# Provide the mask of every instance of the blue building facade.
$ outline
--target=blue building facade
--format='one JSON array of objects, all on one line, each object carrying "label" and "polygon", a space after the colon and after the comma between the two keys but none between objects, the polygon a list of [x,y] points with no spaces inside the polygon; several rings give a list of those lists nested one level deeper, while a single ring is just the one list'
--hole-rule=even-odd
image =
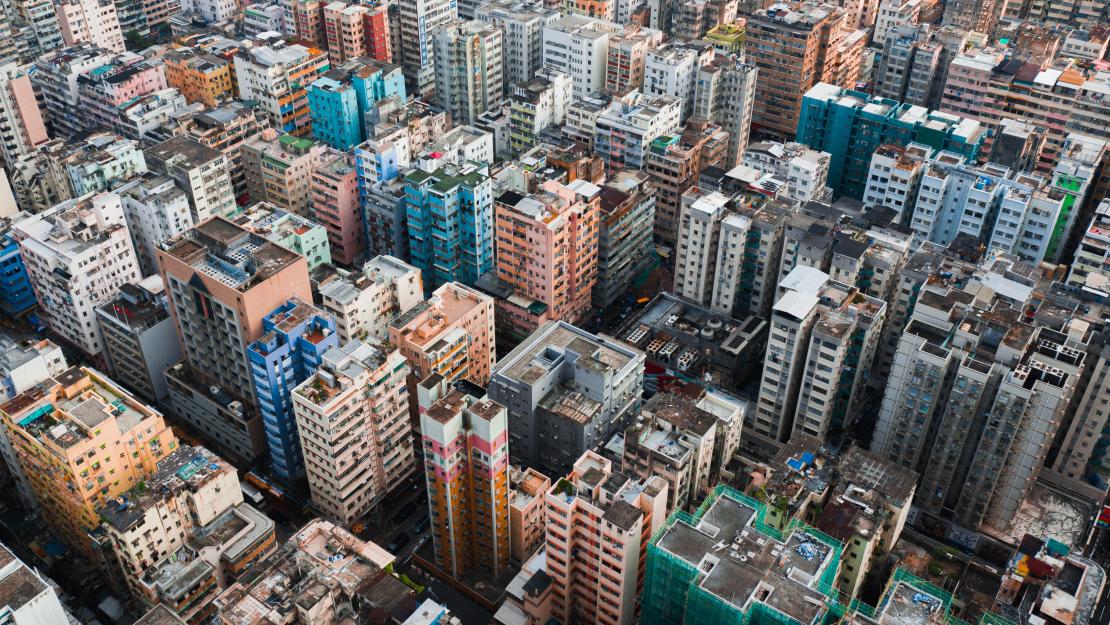
[{"label": "blue building facade", "polygon": [[288,483],[304,473],[304,466],[291,395],[293,389],[316,372],[325,352],[340,343],[334,320],[327,314],[314,306],[297,299],[292,299],[264,317],[264,335],[247,347],[259,410],[262,417],[271,458],[271,468],[275,477]]},{"label": "blue building facade", "polygon": [[346,151],[366,140],[372,131],[366,120],[367,114],[378,101],[396,96],[403,102],[406,98],[403,75],[399,66],[370,59],[356,59],[335,67],[309,85],[307,95],[314,136],[334,148]]},{"label": "blue building facade", "polygon": [[828,184],[837,194],[859,199],[863,198],[872,156],[881,145],[889,144],[903,147],[913,142],[960,154],[973,163],[988,133],[978,121],[952,114],[935,111],[819,82],[803,96],[796,136],[796,141],[831,154]]},{"label": "blue building facade", "polygon": [[0,311],[10,316],[21,315],[36,305],[36,298],[25,266],[19,251],[19,244],[5,231],[0,237]]},{"label": "blue building facade", "polygon": [[347,150],[363,141],[363,136],[356,90],[349,84],[345,85],[325,75],[310,84],[307,91],[313,134],[317,139],[339,150]]},{"label": "blue building facade", "polygon": [[411,264],[421,269],[426,290],[430,292],[447,282],[455,281],[473,286],[479,277],[494,268],[493,244],[494,228],[493,187],[486,165],[467,163],[460,167],[444,166],[434,172],[415,170],[405,177],[405,199],[410,258]]}]

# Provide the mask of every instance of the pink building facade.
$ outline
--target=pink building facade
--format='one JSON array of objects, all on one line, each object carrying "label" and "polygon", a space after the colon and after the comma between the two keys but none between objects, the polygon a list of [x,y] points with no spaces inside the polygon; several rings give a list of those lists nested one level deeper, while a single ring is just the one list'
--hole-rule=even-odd
[{"label": "pink building facade", "polygon": [[654,533],[666,521],[667,482],[657,475],[641,481],[631,480],[614,469],[610,461],[592,451],[587,451],[580,457],[567,477],[557,481],[547,493],[546,570],[551,579],[553,616],[561,623],[586,622],[601,625],[630,625],[638,620],[636,600],[642,589],[647,545]]},{"label": "pink building facade", "polygon": [[442,376],[449,381],[467,379],[481,386],[488,385],[495,356],[494,300],[489,296],[457,283],[448,283],[439,287],[428,300],[403,313],[388,325],[390,342],[397,346],[413,371],[413,380],[410,389],[415,394],[415,383],[434,373]]},{"label": "pink building facade", "polygon": [[56,11],[59,27],[66,47],[81,43],[92,43],[102,48],[118,53],[123,53],[126,49],[115,5],[112,0],[64,0],[56,5]]},{"label": "pink building facade", "polygon": [[115,128],[118,122],[121,106],[125,103],[168,87],[164,67],[161,63],[150,64],[137,54],[126,53],[115,58],[110,64],[95,69],[77,78],[79,99],[87,127],[99,127]]},{"label": "pink building facade", "polygon": [[10,168],[15,160],[33,151],[49,140],[42,116],[28,75],[12,64],[0,67],[0,132],[0,144],[5,162]]},{"label": "pink building facade", "polygon": [[557,181],[546,181],[539,192],[526,197],[516,194],[502,194],[495,206],[498,279],[514,288],[513,301],[499,300],[502,324],[515,334],[525,337],[551,318],[577,323],[588,314],[597,277],[597,254],[599,233],[600,187],[579,179],[566,186]]},{"label": "pink building facade", "polygon": [[345,265],[352,265],[365,254],[365,228],[359,200],[357,172],[349,155],[338,152],[330,152],[323,157],[313,175],[311,191],[312,213],[314,220],[321,224],[327,232],[333,262]]}]

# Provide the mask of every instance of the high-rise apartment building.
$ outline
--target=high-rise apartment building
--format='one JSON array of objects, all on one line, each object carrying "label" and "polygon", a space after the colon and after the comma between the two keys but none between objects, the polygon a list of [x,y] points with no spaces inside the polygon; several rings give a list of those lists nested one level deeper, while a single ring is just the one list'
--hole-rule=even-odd
[{"label": "high-rise apartment building", "polygon": [[242,165],[240,146],[244,140],[257,134],[262,130],[265,119],[255,105],[249,105],[234,100],[193,116],[185,123],[182,133],[224,154],[227,160],[227,167],[236,199],[244,196],[247,191],[245,176]]},{"label": "high-rise apartment building", "polygon": [[185,192],[188,198],[193,222],[198,224],[216,216],[227,217],[236,211],[236,197],[229,166],[231,162],[225,153],[187,136],[180,135],[146,149],[144,153],[151,169],[173,179],[179,188]]},{"label": "high-rise apartment building", "polygon": [[870,377],[874,357],[877,351],[886,314],[886,303],[882,300],[865,294],[855,287],[831,281],[822,291],[817,320],[807,341],[808,352],[802,369],[803,383],[799,390],[793,429],[794,435],[801,433],[824,440],[832,434],[842,432],[851,426],[860,413],[864,404],[866,384]]},{"label": "high-rise apartment building", "polygon": [[[144,96],[160,93],[167,88],[164,66],[160,63],[147,61],[136,54],[122,54],[115,57],[109,62],[79,77],[76,84],[80,109],[86,129],[106,128],[121,131],[126,124],[128,112],[134,118],[137,112],[132,105]],[[170,100],[172,91],[164,94]]]},{"label": "high-rise apartment building", "polygon": [[474,19],[491,24],[501,29],[502,33],[503,59],[503,81],[507,91],[519,84],[531,80],[543,67],[542,56],[543,28],[560,18],[560,12],[553,7],[520,0],[495,0],[481,3],[475,10]]},{"label": "high-rise apartment building", "polygon": [[396,258],[386,255],[379,255],[366,262],[360,269],[319,286],[321,306],[334,317],[341,342],[355,340],[384,339],[388,338],[388,323],[400,314],[423,302],[423,288],[420,270]]},{"label": "high-rise apartment building", "polygon": [[873,32],[872,42],[874,46],[879,47],[885,46],[887,39],[892,36],[897,28],[907,26],[915,26],[919,21],[923,6],[929,3],[923,0],[880,0]]},{"label": "high-rise apartment building", "polygon": [[168,177],[148,172],[116,188],[115,192],[121,199],[128,229],[135,247],[141,271],[144,277],[158,273],[156,250],[162,242],[182,234],[194,225],[187,195]]},{"label": "high-rise apartment building", "polygon": [[[943,14],[943,24],[947,26],[953,26],[966,32],[975,31],[985,33],[992,32],[1003,6],[998,6],[998,0],[953,0],[946,4]],[[1002,5],[1008,4],[1004,1]]]},{"label": "high-rise apartment building", "polygon": [[52,52],[36,61],[34,73],[30,74],[36,93],[41,102],[41,112],[45,115],[48,129],[54,136],[63,137],[75,135],[85,128],[85,116],[79,102],[78,77],[86,74],[97,68],[110,63],[113,57],[112,53],[91,43],[85,43]]},{"label": "high-rise apartment building", "polygon": [[0,407],[17,462],[37,500],[44,520],[58,537],[79,553],[89,556],[93,551],[87,534],[101,523],[97,511],[107,503],[136,487],[156,471],[158,462],[176,449],[178,441],[161,414],[132,397],[94,369],[75,367],[44,381],[42,386],[19,395]]},{"label": "high-rise apartment building", "polygon": [[28,312],[36,303],[35,293],[28,274],[18,243],[11,235],[11,227],[13,223],[21,220],[27,215],[23,210],[7,218],[0,219],[0,311],[14,317]]},{"label": "high-rise apartment building", "polygon": [[924,162],[924,170],[907,193],[914,199],[908,225],[919,238],[948,246],[961,235],[982,243],[986,248],[1011,253],[1034,264],[1047,260],[1054,232],[1065,208],[1066,196],[1050,186],[1047,180],[1034,174],[1014,173],[1004,167],[991,163],[981,166],[971,166],[960,154],[939,150]]},{"label": "high-rise apartment building", "polygon": [[542,44],[542,65],[559,71],[571,76],[573,99],[580,99],[604,89],[606,84],[609,38],[620,31],[620,27],[613,23],[575,14],[569,14],[544,26]]},{"label": "high-rise apartment building", "polygon": [[466,163],[461,166],[446,165],[431,172],[418,169],[405,176],[405,197],[408,219],[407,229],[411,262],[422,271],[426,290],[430,291],[444,284],[457,281],[467,285],[474,285],[479,277],[493,269],[494,210],[493,183],[486,164]]},{"label": "high-rise apartment building", "polygon": [[64,46],[64,41],[60,31],[56,9],[52,1],[44,0],[26,0],[19,3],[15,3],[13,7],[19,16],[25,19],[26,25],[33,34],[37,50],[41,54],[48,54]]},{"label": "high-rise apartment building", "polygon": [[240,49],[234,56],[234,72],[237,81],[239,99],[257,101],[260,111],[266,114],[270,127],[280,132],[304,136],[312,129],[306,91],[308,86],[329,68],[328,55],[320,49],[296,44],[287,45],[280,41],[274,41],[266,45]]},{"label": "high-rise apartment building", "polygon": [[563,478],[558,479],[546,495],[547,517],[547,574],[553,587],[552,614],[561,622],[579,621],[627,625],[637,622],[638,602],[644,583],[644,563],[651,538],[666,522],[667,483],[657,475],[639,481],[615,470],[609,461],[593,451],[586,451],[574,462],[573,469]]},{"label": "high-rise apartment building", "polygon": [[332,264],[326,229],[320,224],[294,213],[286,211],[264,202],[260,202],[240,211],[232,221],[236,224],[264,237],[268,240],[304,257],[307,262],[309,271],[313,271],[319,266]]},{"label": "high-rise apartment building", "polygon": [[322,19],[325,41],[330,61],[337,64],[353,59],[370,56],[367,43],[368,22],[373,11],[370,7],[359,4],[352,4],[336,1],[322,6]]},{"label": "high-rise apartment building", "polygon": [[[883,144],[906,145],[913,142],[956,153],[970,160],[976,158],[988,133],[977,120],[878,98],[825,83],[821,83],[810,89],[802,100],[800,116],[797,123],[797,141],[831,155],[828,183],[836,193],[862,199],[865,190],[871,159],[875,151]],[[863,126],[872,129],[865,133],[859,131]]]},{"label": "high-rise apartment building", "polygon": [[557,128],[564,123],[567,109],[571,102],[572,84],[570,76],[547,68],[541,68],[534,77],[509,86],[510,124],[510,150],[513,155],[523,154],[535,147],[541,140],[538,135],[549,129]]},{"label": "high-rise apartment building", "polygon": [[474,124],[480,115],[495,108],[504,97],[503,48],[501,31],[495,26],[477,21],[466,21],[455,19],[441,25],[431,34],[434,59],[436,100],[450,116],[455,125]]},{"label": "high-rise apartment building", "polygon": [[398,348],[413,372],[412,386],[434,373],[450,382],[466,379],[481,386],[488,384],[495,357],[494,302],[493,298],[458,283],[447,283],[438,288],[429,298],[404,311],[388,323],[389,341]]},{"label": "high-rise apartment building", "polygon": [[[1032,303],[1033,287],[1029,269],[1011,256],[995,253],[985,257],[979,267],[947,258],[931,265],[928,282],[921,290],[895,354],[871,450],[892,461],[922,473],[918,504],[922,509],[972,529],[1008,530],[1016,513],[1043,469],[1052,443],[1074,392],[1087,354],[1087,337],[1066,319],[1035,327],[1026,321],[1024,309]],[[1040,303],[1046,314],[1058,318],[1061,310],[1050,302]],[[993,285],[988,294],[978,290],[985,284]]]},{"label": "high-rise apartment building", "polygon": [[706,192],[694,187],[681,195],[679,212],[675,233],[676,256],[673,289],[675,294],[689,300],[722,312],[731,311],[732,297],[717,293],[721,286],[729,283],[716,274],[724,269],[720,258],[722,238],[726,241],[724,254],[729,254],[729,244],[742,239],[748,220],[743,216],[729,213],[729,197],[717,192]]},{"label": "high-rise apartment building", "polygon": [[248,194],[251,202],[265,202],[304,217],[308,217],[311,204],[311,189],[313,175],[327,149],[324,144],[308,138],[299,138],[290,134],[280,134],[272,129],[268,129],[246,141],[241,146],[243,166],[245,172]]},{"label": "high-rise apartment building", "polygon": [[528,197],[509,190],[499,196],[495,204],[496,246],[498,251],[497,276],[500,282],[512,287],[514,296],[508,300],[499,300],[498,306],[503,322],[500,326],[515,338],[524,339],[550,318],[574,323],[579,322],[589,313],[597,277],[597,250],[599,223],[600,188],[583,180],[576,180],[568,185],[549,180]]},{"label": "high-rise apartment building", "polygon": [[375,125],[368,117],[378,102],[390,98],[399,98],[402,102],[407,97],[401,67],[388,63],[365,58],[357,58],[333,67],[309,85],[307,95],[309,108],[313,123],[312,132],[313,136],[336,149],[347,150],[369,139],[375,130]]},{"label": "high-rise apartment building", "polygon": [[709,493],[712,485],[718,481],[720,467],[728,462],[739,443],[742,426],[742,404],[716,393],[698,399],[661,390],[645,403],[640,418],[625,430],[622,457],[623,471],[633,477],[647,478],[653,476],[661,477],[668,485],[668,511],[696,509]]},{"label": "high-rise apartment building", "polygon": [[[434,94],[435,82],[435,58],[432,35],[437,28],[450,22],[458,17],[457,3],[453,0],[414,0],[410,2],[400,3],[399,16],[400,61],[406,78],[414,93],[426,98]],[[395,58],[398,52],[394,49]]]},{"label": "high-rise apartment building", "polygon": [[616,12],[617,0],[561,0],[561,5],[566,14],[576,14],[604,20],[612,22],[616,20]]},{"label": "high-rise apartment building", "polygon": [[34,151],[49,139],[30,79],[27,73],[13,64],[0,65],[0,149],[6,166],[9,172],[17,159]]},{"label": "high-rise apartment building", "polygon": [[153,275],[136,284],[126,284],[120,287],[118,296],[99,307],[96,312],[107,359],[114,379],[130,388],[149,402],[160,402],[167,397],[168,391],[164,372],[166,368],[181,360],[181,353],[174,326],[168,310],[168,302],[160,275]]},{"label": "high-rise apartment building", "polygon": [[91,43],[116,53],[125,53],[125,44],[115,3],[111,0],[66,0],[55,5],[59,28],[66,46],[72,46],[82,43]]},{"label": "high-rise apartment building", "polygon": [[610,167],[619,168],[624,167],[638,169],[642,167],[652,141],[661,136],[679,132],[681,128],[682,101],[673,95],[651,96],[634,91],[620,98],[616,98],[598,114],[594,127],[594,152],[606,160]]},{"label": "high-rise apartment building", "polygon": [[624,30],[610,37],[606,63],[605,91],[617,97],[624,95],[633,90],[639,90],[648,93],[656,93],[645,89],[645,70],[648,57],[661,42],[663,33],[656,30],[626,25]]},{"label": "high-rise apartment building", "polygon": [[711,166],[721,167],[725,165],[726,152],[729,142],[729,135],[717,125],[700,118],[691,118],[679,133],[662,135],[653,140],[645,157],[643,167],[655,189],[656,201],[656,216],[654,226],[654,234],[657,239],[674,246],[678,232],[679,211],[682,196],[690,187],[694,186],[701,171]]},{"label": "high-rise apartment building", "polygon": [[203,447],[181,446],[160,460],[156,470],[138,487],[98,509],[101,524],[90,535],[100,565],[114,587],[127,593],[143,607],[163,605],[188,622],[202,621],[213,614],[218,593],[276,549],[275,522],[244,500],[235,467]]},{"label": "high-rise apartment building", "polygon": [[326,313],[303,301],[292,299],[263,317],[263,336],[247,346],[246,351],[252,370],[254,391],[265,428],[271,469],[278,479],[290,483],[304,473],[304,465],[291,396],[292,389],[314,374],[321,363],[323,354],[340,344],[334,321]]},{"label": "high-rise apartment building", "polygon": [[3,334],[0,338],[0,401],[5,402],[35,386],[41,381],[59,374],[68,369],[65,357],[59,346],[48,339],[33,341],[17,341]]},{"label": "high-rise apartment building", "polygon": [[819,305],[822,292],[828,284],[828,275],[810,267],[801,266],[796,268],[781,281],[778,288],[779,296],[772,309],[771,324],[758,400],[747,429],[774,441],[786,441],[792,432],[799,401],[799,396],[810,346],[811,332],[820,315]]},{"label": "high-rise apartment building", "polygon": [[425,478],[427,483],[433,544],[437,566],[455,578],[474,571],[496,577],[507,568],[510,554],[508,425],[506,408],[482,395],[476,396],[466,392],[466,386],[455,388],[440,376],[432,375],[421,384],[421,435],[425,458]]},{"label": "high-rise apartment building", "polygon": [[[645,357],[642,352],[603,336],[594,335],[562,321],[552,320],[531,335],[507,356],[498,361],[489,384],[489,397],[510,409],[510,451],[515,462],[553,474],[561,473],[573,466],[578,456],[606,440],[613,433],[626,427],[640,403]],[[559,440],[557,447],[546,442]]]},{"label": "high-rise apartment building", "polygon": [[127,227],[120,196],[110,193],[91,193],[63,203],[43,213],[26,218],[12,225],[11,234],[18,243],[45,323],[59,336],[93,358],[102,358],[103,343],[95,318],[95,308],[116,296],[120,287],[140,279],[139,265]]},{"label": "high-rise apartment building", "polygon": [[883,98],[929,108],[936,108],[940,102],[943,85],[939,78],[942,66],[946,60],[944,47],[931,34],[930,29],[914,26],[896,28],[887,38],[883,48],[882,59],[876,72],[874,95]]},{"label": "high-rise apartment building", "polygon": [[1110,275],[1110,199],[1104,199],[1095,208],[1089,224],[1076,250],[1074,259],[1070,268],[1067,279],[1069,285],[1079,288],[1085,287],[1094,289],[1105,288],[1103,275]]},{"label": "high-rise apartment building", "polygon": [[1064,145],[1070,132],[1099,137],[1110,116],[1110,108],[1096,95],[1105,91],[1108,80],[1104,72],[1089,72],[1081,59],[1060,60],[1046,69],[1038,59],[1016,58],[1000,48],[980,48],[968,46],[955,54],[946,76],[940,108],[978,121],[996,131],[1003,119],[1011,119],[1030,123],[1044,130],[1045,141],[1038,155],[1037,170],[1047,173],[1056,167],[1060,156],[1067,154]]},{"label": "high-rise apartment building", "polygon": [[49,148],[61,145],[62,141],[54,138],[38,151],[19,158],[7,172],[14,196],[25,212],[40,213],[63,201],[74,197],[64,168],[50,157]]},{"label": "high-rise apartment building", "polygon": [[93,192],[108,191],[136,176],[149,171],[144,153],[137,141],[124,138],[110,131],[101,131],[85,134],[79,139],[65,144],[52,142],[44,147],[51,159],[57,161],[52,166],[61,166],[67,176],[72,196],[82,196]]},{"label": "high-rise apartment building", "polygon": [[832,191],[827,184],[831,158],[829,154],[818,151],[800,143],[759,142],[748,146],[743,153],[742,164],[785,183],[785,187],[780,187],[787,197],[803,202],[814,201],[830,202],[832,198]]},{"label": "high-rise apartment building", "polygon": [[723,167],[729,169],[737,165],[749,141],[756,91],[756,79],[759,71],[755,66],[743,62],[742,55],[734,54],[718,54],[708,63],[700,67],[694,84],[693,115],[712,121],[728,133],[728,147]]},{"label": "high-rise apartment building", "polygon": [[176,88],[190,103],[200,102],[209,107],[216,107],[220,102],[233,97],[232,64],[226,59],[202,52],[194,48],[182,48],[169,51],[164,58],[165,73],[168,85]]},{"label": "high-rise apartment building", "polygon": [[597,281],[593,288],[593,306],[603,310],[617,303],[651,260],[653,251],[652,238],[652,226],[656,219],[657,199],[652,183],[644,172],[622,171],[609,178],[600,190],[597,262]]},{"label": "high-rise apartment building", "polygon": [[[722,485],[705,501],[694,516],[673,514],[647,547],[641,621],[645,625],[693,625],[712,614],[726,622],[764,622],[768,620],[807,622],[833,618],[833,604],[838,598],[835,583],[842,566],[843,544],[803,523],[784,534],[767,525],[768,505]],[[901,606],[915,600],[929,603],[932,614],[938,614],[941,601],[907,585],[897,598],[900,603],[889,614],[900,615]],[[879,622],[888,623],[898,619],[885,614]]]},{"label": "high-rise apartment building", "polygon": [[253,459],[265,451],[261,421],[254,410],[253,375],[245,348],[265,333],[264,317],[290,299],[312,300],[305,258],[218,216],[163,246],[159,253],[159,262],[170,299],[170,305],[185,358],[183,363],[168,371],[171,399],[178,417],[216,443],[232,457]]},{"label": "high-rise apartment building", "polygon": [[312,176],[310,215],[326,229],[332,259],[335,263],[351,266],[364,256],[366,245],[363,212],[359,200],[358,177],[352,156],[338,151],[330,151],[323,156]]},{"label": "high-rise apartment building", "polygon": [[695,83],[700,68],[715,56],[714,49],[680,44],[669,43],[648,52],[644,64],[644,75],[642,92],[651,96],[668,95],[679,99],[681,103],[680,121],[684,121],[692,114],[694,105]]},{"label": "high-rise apartment building", "polygon": [[69,619],[69,614],[61,603],[50,580],[41,576],[35,569],[22,562],[8,549],[0,543],[0,584],[7,588],[18,589],[18,592],[6,593],[0,608],[10,618],[12,623],[66,623]]},{"label": "high-rise apartment building", "polygon": [[844,12],[832,4],[801,3],[795,4],[780,3],[756,11],[747,16],[746,39],[746,60],[757,68],[759,73],[751,125],[763,131],[776,134],[785,139],[793,136],[798,123],[803,97],[814,85],[822,81],[831,82],[837,63],[836,52],[844,25]]},{"label": "high-rise apartment building", "polygon": [[313,504],[327,515],[347,526],[375,508],[390,489],[401,483],[415,471],[411,426],[409,420],[409,395],[405,384],[409,369],[400,351],[386,343],[363,343],[357,340],[326,351],[316,372],[291,392]]},{"label": "high-rise apartment building", "polygon": [[[1106,484],[1109,466],[1107,448],[1103,440],[1102,432],[1110,415],[1101,403],[1110,393],[1107,376],[1110,363],[1110,353],[1104,335],[1089,337],[1085,359],[1086,366],[1077,381],[1071,404],[1062,424],[1057,438],[1059,446],[1052,449],[1041,478],[1052,483],[1059,484],[1073,492],[1080,493],[1097,499],[1101,484]],[[1082,330],[1083,321],[1077,320],[1067,328],[1068,333],[1078,335]]]},{"label": "high-rise apartment building", "polygon": [[902,223],[905,217],[911,214],[916,200],[916,194],[926,164],[933,152],[932,147],[911,143],[905,146],[889,145],[880,146],[873,155],[863,199],[866,206],[881,206],[893,210],[896,215],[895,221]]}]

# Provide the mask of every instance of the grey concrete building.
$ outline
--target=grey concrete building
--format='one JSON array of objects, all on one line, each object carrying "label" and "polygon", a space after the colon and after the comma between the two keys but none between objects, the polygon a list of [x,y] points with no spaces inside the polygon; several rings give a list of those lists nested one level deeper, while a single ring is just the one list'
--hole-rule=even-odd
[{"label": "grey concrete building", "polygon": [[137,284],[125,284],[120,289],[119,296],[97,308],[96,313],[113,379],[150,402],[159,402],[169,395],[164,373],[167,368],[181,359],[181,352],[173,322],[170,316],[161,276],[154,275]]},{"label": "grey concrete building", "polygon": [[510,452],[513,462],[531,466],[553,475],[566,474],[582,454],[628,424],[640,405],[645,357],[643,353],[608,337],[594,335],[562,321],[549,321],[496,365],[488,389],[489,397],[509,409]]}]

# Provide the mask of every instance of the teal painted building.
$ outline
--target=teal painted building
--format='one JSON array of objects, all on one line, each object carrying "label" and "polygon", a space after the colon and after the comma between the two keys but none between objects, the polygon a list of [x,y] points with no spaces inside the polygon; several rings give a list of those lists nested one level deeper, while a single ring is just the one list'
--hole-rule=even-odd
[{"label": "teal painted building", "polygon": [[467,163],[460,167],[444,166],[432,173],[418,169],[405,176],[405,200],[411,264],[421,269],[426,291],[430,292],[447,282],[456,281],[472,287],[479,277],[494,268],[493,242],[494,232],[493,185],[486,165]]},{"label": "teal painted building", "polygon": [[974,162],[987,135],[987,129],[976,120],[876,97],[824,83],[818,83],[803,96],[796,136],[797,141],[831,155],[828,183],[837,195],[862,199],[873,154],[883,144],[902,146],[914,142],[959,154]]},{"label": "teal painted building", "polygon": [[345,151],[365,141],[372,130],[366,122],[366,115],[378,101],[390,97],[397,96],[403,101],[406,97],[404,78],[399,66],[371,59],[354,59],[330,70],[308,86],[307,93],[314,137],[334,148]]}]

